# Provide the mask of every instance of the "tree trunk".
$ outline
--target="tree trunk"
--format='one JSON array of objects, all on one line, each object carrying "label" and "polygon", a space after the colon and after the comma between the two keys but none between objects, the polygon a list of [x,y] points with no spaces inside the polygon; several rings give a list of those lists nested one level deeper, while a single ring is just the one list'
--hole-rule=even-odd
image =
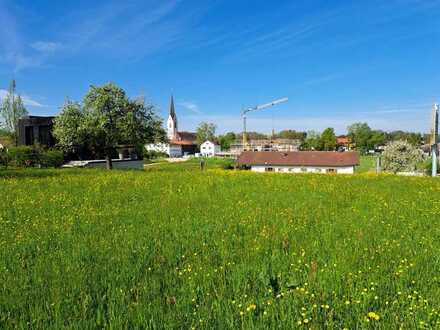
[{"label": "tree trunk", "polygon": [[113,166],[112,163],[111,153],[107,153],[106,158],[106,166],[107,170],[112,170]]}]

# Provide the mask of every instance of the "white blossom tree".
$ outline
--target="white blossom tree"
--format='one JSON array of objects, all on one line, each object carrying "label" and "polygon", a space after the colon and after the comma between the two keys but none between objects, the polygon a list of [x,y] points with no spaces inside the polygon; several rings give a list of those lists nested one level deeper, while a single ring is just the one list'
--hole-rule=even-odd
[{"label": "white blossom tree", "polygon": [[417,167],[423,160],[423,154],[421,150],[412,145],[406,141],[398,140],[389,143],[386,147],[383,154],[383,166],[384,170],[394,173],[403,172],[408,172],[415,171]]}]

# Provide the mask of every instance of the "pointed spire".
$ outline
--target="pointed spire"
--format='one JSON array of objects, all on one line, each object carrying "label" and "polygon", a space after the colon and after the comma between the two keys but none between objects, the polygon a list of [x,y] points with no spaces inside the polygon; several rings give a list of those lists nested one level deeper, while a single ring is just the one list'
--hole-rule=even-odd
[{"label": "pointed spire", "polygon": [[171,96],[170,111],[170,115],[172,119],[173,117],[173,120],[177,121],[175,110],[174,101],[173,93]]}]

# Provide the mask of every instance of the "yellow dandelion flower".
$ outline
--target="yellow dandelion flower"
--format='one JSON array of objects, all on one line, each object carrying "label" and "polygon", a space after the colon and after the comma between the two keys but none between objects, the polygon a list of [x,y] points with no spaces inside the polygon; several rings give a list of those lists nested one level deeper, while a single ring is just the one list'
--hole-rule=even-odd
[{"label": "yellow dandelion flower", "polygon": [[367,315],[369,319],[373,320],[377,320],[376,321],[380,319],[380,316],[374,312],[369,312]]}]

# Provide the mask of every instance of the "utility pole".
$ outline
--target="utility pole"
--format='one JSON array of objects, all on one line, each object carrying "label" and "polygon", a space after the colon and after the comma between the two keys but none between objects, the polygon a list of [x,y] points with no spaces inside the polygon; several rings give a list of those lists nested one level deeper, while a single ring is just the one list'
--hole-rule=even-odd
[{"label": "utility pole", "polygon": [[439,105],[434,103],[433,108],[433,123],[431,135],[431,143],[432,165],[432,175],[433,177],[437,176],[438,156],[438,146],[439,140],[438,136],[439,122]]},{"label": "utility pole", "polygon": [[250,108],[244,110],[243,109],[241,114],[243,119],[243,138],[242,136],[243,151],[246,151],[247,141],[246,129],[246,125],[247,113],[254,111],[261,110],[272,107],[281,103],[287,102],[289,98],[281,98],[283,99],[276,100],[272,102],[266,104],[260,105]]}]

